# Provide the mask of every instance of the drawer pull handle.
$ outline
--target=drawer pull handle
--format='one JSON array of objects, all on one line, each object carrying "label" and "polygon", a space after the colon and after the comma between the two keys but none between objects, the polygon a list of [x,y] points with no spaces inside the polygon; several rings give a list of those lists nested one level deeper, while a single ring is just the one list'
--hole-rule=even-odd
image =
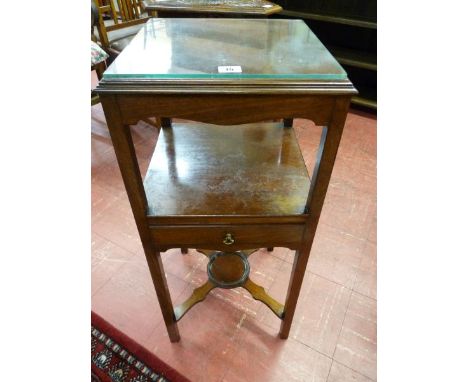
[{"label": "drawer pull handle", "polygon": [[233,234],[227,233],[223,241],[224,244],[227,245],[232,245],[235,241],[232,235]]}]

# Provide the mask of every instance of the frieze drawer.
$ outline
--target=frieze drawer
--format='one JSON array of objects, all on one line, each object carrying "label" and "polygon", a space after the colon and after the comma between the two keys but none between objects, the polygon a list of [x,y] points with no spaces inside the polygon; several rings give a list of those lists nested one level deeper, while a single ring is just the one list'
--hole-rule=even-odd
[{"label": "frieze drawer", "polygon": [[301,243],[304,225],[300,224],[280,224],[278,225],[225,225],[185,226],[150,226],[151,234],[156,247],[160,250],[178,247],[183,247],[213,249],[228,251],[266,246],[270,247],[277,246],[287,247],[296,250]]}]

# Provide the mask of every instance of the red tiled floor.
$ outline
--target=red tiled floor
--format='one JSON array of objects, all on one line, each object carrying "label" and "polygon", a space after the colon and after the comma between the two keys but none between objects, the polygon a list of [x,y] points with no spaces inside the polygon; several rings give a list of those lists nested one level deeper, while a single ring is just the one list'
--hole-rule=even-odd
[{"label": "red tiled floor", "polygon": [[[306,271],[299,299],[291,329],[290,336],[309,347],[330,357],[332,356],[336,345],[350,296],[351,291],[343,286]],[[284,302],[292,266],[286,262],[281,272],[268,292],[279,301]],[[257,320],[279,331],[281,321],[266,307],[262,305],[259,310]]]},{"label": "red tiled floor", "polygon": [[[147,345],[147,339],[155,328],[162,320],[162,316],[154,289],[149,271],[145,263],[139,261],[138,256],[143,256],[141,253],[136,255],[116,271],[114,276],[103,285],[92,298],[92,309],[112,324],[143,345]],[[173,300],[177,302],[177,298],[188,284],[168,274],[168,284],[171,291]]]},{"label": "red tiled floor", "polygon": [[277,258],[288,262],[292,264],[292,263],[294,259],[294,255],[295,251],[293,251],[287,248],[278,247],[274,247],[274,251],[270,252],[270,255]]},{"label": "red tiled floor", "polygon": [[238,350],[235,339],[238,335],[240,325],[247,315],[240,309],[214,294],[209,294],[205,301],[194,306],[187,315],[178,323],[181,339],[179,343],[170,344],[165,327],[161,321],[149,339],[153,342],[149,349],[172,366],[194,381],[220,381],[224,375]]},{"label": "red tiled floor", "polygon": [[352,290],[371,298],[376,299],[377,285],[376,275],[377,271],[376,248],[376,244],[370,241],[367,241],[364,247],[363,251],[363,255],[357,273],[355,282]]},{"label": "red tiled floor", "polygon": [[340,364],[335,361],[333,362],[327,382],[372,382],[372,380],[343,365]]},{"label": "red tiled floor", "polygon": [[92,222],[92,230],[96,233],[112,242],[129,251],[134,253],[141,250],[142,248],[138,233],[129,202],[126,195],[122,195],[119,199],[99,213],[99,216],[93,217]]},{"label": "red tiled floor", "polygon": [[311,251],[309,262],[307,268],[311,272],[338,283],[348,288],[352,288],[354,284],[358,268],[361,261],[362,253],[365,241],[339,229],[332,227],[325,223],[320,223],[317,229],[316,236]]},{"label": "red tiled floor", "polygon": [[275,330],[267,326],[258,323],[246,314],[239,316],[237,309],[213,298],[208,298],[204,304],[200,304],[193,309],[194,314],[190,320],[182,320],[179,324],[179,328],[184,334],[180,342],[169,346],[161,346],[161,337],[168,341],[166,331],[161,323],[151,337],[157,337],[158,345],[151,349],[158,356],[181,371],[194,381],[326,381],[332,360],[303,344],[293,339],[286,341],[279,339]]},{"label": "red tiled floor", "polygon": [[376,301],[356,293],[352,293],[349,305],[333,358],[342,364],[376,381],[376,350],[377,346],[376,331]]},{"label": "red tiled floor", "polygon": [[[281,321],[266,307],[240,288],[231,290],[214,289],[204,301],[194,307],[179,323],[181,342],[176,344],[169,342],[156,296],[110,140],[101,105],[92,106],[92,273],[93,309],[111,323],[152,351],[194,381],[362,381],[376,380],[376,122],[373,116],[349,113],[317,234],[310,257],[289,339],[285,341],[277,337]],[[206,257],[192,249],[184,256],[177,248],[161,254],[173,302],[177,305],[190,295],[193,289],[206,281]],[[286,248],[276,248],[271,254],[263,248],[250,257],[252,280],[265,287],[272,296],[283,302],[286,294],[294,252]],[[310,173],[315,162],[316,147],[319,141],[321,129],[305,119],[294,120],[294,127]],[[131,130],[143,175],[157,138],[158,131],[148,123],[140,122]]]},{"label": "red tiled floor", "polygon": [[226,382],[241,381],[272,381],[309,381],[326,382],[332,360],[307,346],[292,338],[285,341],[278,338],[276,331],[265,325],[260,324],[248,318],[244,321],[237,340],[235,352],[231,353],[230,366],[222,381]]},{"label": "red tiled floor", "polygon": [[375,209],[375,201],[373,196],[362,191],[357,188],[340,183],[336,183],[335,178],[332,178],[328,189],[321,216],[321,222],[354,237],[358,239],[367,239],[371,226],[371,216]]},{"label": "red tiled floor", "polygon": [[[276,257],[271,255],[264,247],[258,251],[254,252],[249,258],[250,268],[251,266],[250,276],[251,280],[258,284],[262,285],[265,288],[269,288],[277,277],[279,272],[282,271],[283,266],[283,262]],[[282,248],[276,248],[272,253],[276,252]]]},{"label": "red tiled floor", "polygon": [[[182,254],[180,248],[169,250],[161,254],[163,261],[165,272],[172,274],[180,279],[191,283],[193,280],[195,270],[199,269],[204,270],[206,267],[208,261],[207,257],[193,249],[189,249],[189,253],[185,254]],[[206,277],[206,272],[204,274]]]},{"label": "red tiled floor", "polygon": [[369,232],[368,239],[370,241],[374,243],[377,243],[377,209],[375,204],[373,212],[370,217],[371,228]]},{"label": "red tiled floor", "polygon": [[91,265],[92,277],[92,296],[113,276],[117,273],[122,266],[132,259],[134,255],[132,252],[127,251],[95,233],[92,233],[92,241],[91,245],[92,257]]}]

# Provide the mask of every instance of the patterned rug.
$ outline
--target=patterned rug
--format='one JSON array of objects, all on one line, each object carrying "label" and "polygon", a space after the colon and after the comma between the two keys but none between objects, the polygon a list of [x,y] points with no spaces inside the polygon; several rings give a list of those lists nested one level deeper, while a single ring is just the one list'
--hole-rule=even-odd
[{"label": "patterned rug", "polygon": [[92,382],[190,382],[190,381],[146,349],[111,325],[98,315],[92,311],[91,346],[91,366]]}]

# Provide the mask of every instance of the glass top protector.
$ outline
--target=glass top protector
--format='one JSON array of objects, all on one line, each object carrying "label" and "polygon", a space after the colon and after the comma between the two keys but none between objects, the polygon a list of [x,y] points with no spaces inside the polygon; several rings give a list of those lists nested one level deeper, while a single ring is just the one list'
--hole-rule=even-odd
[{"label": "glass top protector", "polygon": [[242,78],[259,79],[265,78],[278,79],[302,79],[339,80],[346,79],[348,75],[302,20],[252,19],[227,19],[223,18],[203,19],[199,18],[193,19],[161,19],[153,18],[146,23],[130,43],[120,54],[104,73],[104,79],[202,79]]}]

